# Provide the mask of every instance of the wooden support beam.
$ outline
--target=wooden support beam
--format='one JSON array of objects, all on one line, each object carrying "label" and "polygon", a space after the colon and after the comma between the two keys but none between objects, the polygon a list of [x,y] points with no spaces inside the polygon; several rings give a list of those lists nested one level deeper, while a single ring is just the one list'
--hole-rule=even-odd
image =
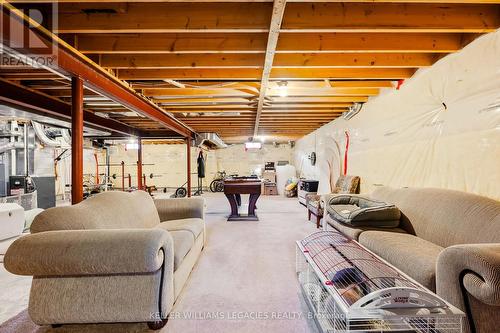
[{"label": "wooden support beam", "polygon": [[[306,3],[310,2],[314,3],[329,2],[361,3],[435,3],[442,4],[440,3],[459,4],[466,4],[468,3],[477,4],[481,3],[486,4],[499,4],[500,0],[289,0],[286,2],[302,2]],[[74,3],[76,0],[11,0],[8,2],[15,3]],[[228,3],[245,3],[251,1],[245,0],[193,0],[192,3],[217,3],[221,2]],[[130,3],[140,3],[163,2],[170,3],[181,2],[185,2],[185,0],[129,0]],[[78,0],[79,3],[95,3],[97,0]],[[252,0],[252,2],[271,2],[274,0]],[[123,1],[117,0],[105,0],[109,3],[118,3]]]},{"label": "wooden support beam", "polygon": [[[130,54],[104,54],[99,57],[99,64],[104,67],[115,69],[171,69],[194,68],[204,69],[221,68],[261,68],[264,61],[264,54],[231,54]],[[437,58],[434,54],[426,53],[361,53],[357,54],[347,53],[309,53],[291,54],[276,54],[273,64],[274,68],[312,67],[333,68],[365,67],[369,68],[386,67],[411,68],[431,66]]]},{"label": "wooden support beam", "polygon": [[264,105],[268,84],[271,73],[281,26],[286,4],[286,0],[274,0],[267,45],[264,63],[258,100],[254,129],[254,136],[257,136],[261,113]]},{"label": "wooden support beam", "polygon": [[409,68],[348,68],[336,68],[332,69],[314,68],[273,68],[271,74],[271,78],[284,80],[305,79],[383,79],[387,79],[391,80],[409,78],[414,74],[415,69]]},{"label": "wooden support beam", "polygon": [[208,98],[213,97],[232,98],[236,97],[243,98],[248,98],[254,96],[253,94],[246,93],[236,89],[224,88],[198,89],[200,88],[163,88],[159,89],[139,89],[140,92],[146,96],[158,98],[162,98],[177,97],[185,96],[187,97],[192,96],[196,98]]},{"label": "wooden support beam", "polygon": [[99,64],[104,67],[118,69],[127,69],[134,68],[138,69],[151,68],[261,68],[264,58],[264,54],[230,53],[224,54],[134,54],[129,55],[119,54],[104,54],[99,57]]},{"label": "wooden support beam", "polygon": [[237,70],[231,69],[192,69],[119,69],[115,71],[119,78],[123,80],[161,80],[165,79],[180,80],[216,80],[220,79],[243,80],[261,80],[262,71],[259,69],[241,69]]},{"label": "wooden support beam", "polygon": [[[173,114],[180,113],[186,113],[193,112],[197,113],[202,112],[254,112],[256,108],[243,105],[216,105],[214,106],[185,106],[165,107],[165,110]],[[262,112],[271,111],[276,111],[276,112],[289,110],[291,112],[302,110],[311,111],[336,109],[340,108],[344,109],[352,105],[352,103],[333,103],[329,105],[323,104],[305,104],[273,105],[269,106],[265,105]]]},{"label": "wooden support beam", "polygon": [[237,98],[229,97],[231,98],[218,97],[200,98],[196,97],[192,97],[188,98],[182,97],[177,98],[171,97],[173,98],[164,98],[154,99],[155,102],[165,106],[172,105],[195,105],[197,104],[202,105],[205,103],[209,105],[224,104],[242,104],[247,105],[252,101],[248,98]]},{"label": "wooden support beam", "polygon": [[[277,48],[277,53],[349,53],[368,52],[373,53],[377,52],[386,53],[394,52],[407,53],[448,53],[460,50],[463,46],[463,38],[470,34],[446,33],[424,33],[390,32],[350,33],[341,32],[329,33],[299,33],[281,32]],[[301,43],[296,43],[299,38]]]},{"label": "wooden support beam", "polygon": [[[115,4],[103,3],[81,4],[75,3],[59,5],[59,24],[58,33],[141,33],[148,32],[152,33],[171,32],[266,32],[269,26],[271,5],[267,3],[201,3],[194,5],[187,3],[150,3],[146,6],[138,3],[125,3]],[[113,11],[105,14],[84,12],[88,9],[104,9]]]},{"label": "wooden support beam", "polygon": [[[264,54],[266,49],[266,34],[262,33],[247,34],[243,33],[226,34],[216,33],[151,34],[144,33],[140,34],[88,34],[76,35],[77,47],[80,52],[87,54],[114,54],[118,55],[129,54],[142,54],[146,55],[157,54],[208,54],[213,53]],[[458,51],[478,34],[456,33],[386,33],[380,32],[367,34],[363,33],[289,33],[281,32],[276,51],[278,53],[336,53],[375,52],[388,53],[392,52],[409,53],[448,53]],[[301,43],[296,43],[299,38]]]},{"label": "wooden support beam", "polygon": [[391,67],[402,68],[413,68],[430,66],[438,59],[434,54],[426,53],[333,53],[310,53],[290,54],[283,53],[276,54],[274,59],[273,68],[292,68],[296,67],[301,68],[308,67],[331,68],[349,68],[353,67],[378,68],[387,68]]},{"label": "wooden support beam", "polygon": [[500,24],[500,18],[498,14],[498,7],[494,5],[460,4],[453,5],[431,4],[397,4],[337,3],[290,3],[283,19],[282,30],[296,32],[318,31],[331,32],[459,32],[490,32],[496,30]]},{"label": "wooden support beam", "polygon": [[[396,80],[411,77],[416,70],[409,68],[336,68],[331,69],[315,68],[273,68],[269,78],[275,80],[327,79],[375,79]],[[257,69],[240,69],[236,70],[232,69],[126,69],[122,70],[117,70],[117,75],[120,79],[127,80],[161,80],[165,79],[180,80],[217,80],[221,79],[230,80],[250,80],[261,79],[262,71]]]},{"label": "wooden support beam", "polygon": [[[118,4],[103,3],[83,4],[60,4],[59,9],[59,26],[58,33],[125,33],[202,32],[267,32],[269,28],[271,8],[271,3],[246,2],[248,3],[200,3],[195,6],[188,3],[150,3],[146,6],[138,3]],[[443,5],[439,3],[386,3],[382,4],[325,2],[326,3],[290,3],[286,10],[281,29],[284,31],[365,32],[489,32],[498,28],[498,11],[496,5],[484,4],[455,4]],[[106,9],[109,13],[88,13],[89,9]]]},{"label": "wooden support beam", "polygon": [[[249,98],[255,96],[250,94],[242,92],[236,89],[220,88],[209,89],[187,88],[156,88],[154,89],[139,89],[138,91],[146,96],[161,99],[177,97],[196,98]],[[359,87],[331,87],[329,82],[328,87],[325,83],[322,88],[296,87],[292,87],[292,83],[288,89],[288,96],[337,96],[360,95],[377,95],[379,91],[378,87],[371,88]],[[267,94],[269,96],[279,96],[279,90],[270,84]],[[55,93],[60,96],[66,96],[68,92],[63,91]],[[390,84],[388,87],[392,87]]]},{"label": "wooden support beam", "polygon": [[287,97],[274,97],[272,101],[272,106],[278,106],[286,104],[320,104],[327,103],[325,104],[340,103],[365,102],[369,99],[365,96],[345,96],[337,97],[339,96],[331,97],[301,97],[289,96]]},{"label": "wooden support beam", "polygon": [[[334,88],[338,89],[361,88],[394,88],[395,86],[392,81],[382,80],[371,81],[369,80],[358,80],[352,79],[354,80],[331,81],[333,80],[309,81],[294,81],[288,82],[287,87],[291,89],[297,88]],[[272,81],[269,86],[272,88],[278,88],[278,81]]]},{"label": "wooden support beam", "polygon": [[153,34],[142,33],[138,34],[82,34],[76,36],[78,50],[86,54],[193,54],[202,53],[206,54],[213,53],[248,53],[252,54],[265,53],[267,33],[234,33],[230,34],[220,33],[169,33]]},{"label": "wooden support beam", "polygon": [[72,205],[77,204],[83,200],[83,120],[84,116],[83,103],[83,83],[82,79],[73,76],[72,81],[72,99],[71,136],[72,140],[71,149],[71,178],[72,182],[71,193]]},{"label": "wooden support beam", "polygon": [[[380,90],[377,88],[313,88],[287,88],[287,95],[291,97],[295,96],[299,97],[318,96],[316,97],[327,96],[374,96],[379,94]],[[281,95],[279,89],[268,89],[267,95],[272,98],[273,98]]]}]

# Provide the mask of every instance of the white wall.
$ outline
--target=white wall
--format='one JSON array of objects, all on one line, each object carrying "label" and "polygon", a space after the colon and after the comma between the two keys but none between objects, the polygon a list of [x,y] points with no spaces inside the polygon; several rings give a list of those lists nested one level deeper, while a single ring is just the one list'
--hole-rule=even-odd
[{"label": "white wall", "polygon": [[[346,142],[345,131],[350,134],[350,143],[347,173],[361,176],[361,192],[370,192],[378,184],[396,187],[410,186],[447,188],[476,193],[498,199],[500,198],[500,78],[500,30],[477,39],[460,52],[447,56],[430,68],[421,70],[411,79],[406,81],[400,91],[392,90],[370,100],[356,116],[348,121],[340,118],[324,126],[298,141],[294,153],[295,164],[304,177],[320,179],[320,193],[330,192],[330,183],[334,182],[342,170],[340,166],[343,162]],[[311,151],[316,151],[318,158],[316,166],[312,167],[306,157]]]},{"label": "white wall", "polygon": [[[280,145],[276,147],[270,144],[265,144],[262,149],[245,151],[243,144],[236,144],[223,149],[203,151],[206,167],[206,177],[204,181],[204,186],[208,186],[213,179],[217,171],[225,170],[229,174],[250,175],[258,169],[264,167],[265,162],[284,160],[292,162],[293,157],[292,148],[288,145]],[[148,176],[151,172],[156,176],[153,180],[147,179],[147,184],[153,184],[160,187],[179,187],[186,181],[186,144],[144,144],[143,149],[143,163],[152,165],[144,165],[143,172]],[[136,184],[136,172],[137,150],[125,151],[124,145],[118,145],[111,150],[110,159],[111,164],[119,164],[122,160],[127,164],[134,164],[134,166],[127,166],[125,173],[132,173],[132,185]],[[197,183],[197,159],[200,148],[191,148],[192,182],[194,187]],[[86,166],[84,172],[95,172],[95,162],[86,160]],[[111,174],[115,173],[121,176],[121,166],[111,167]],[[99,157],[99,163],[104,164],[105,158],[103,152]],[[121,187],[121,178],[118,178],[115,184]]]}]

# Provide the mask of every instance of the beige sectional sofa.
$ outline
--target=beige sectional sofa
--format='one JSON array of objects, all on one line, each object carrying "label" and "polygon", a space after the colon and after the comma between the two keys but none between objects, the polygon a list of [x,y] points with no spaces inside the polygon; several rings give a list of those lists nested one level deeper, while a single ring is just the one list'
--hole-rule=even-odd
[{"label": "beige sectional sofa", "polygon": [[425,286],[464,311],[467,315],[467,320],[464,326],[465,331],[490,333],[498,331],[500,323],[500,202],[476,195],[450,190],[423,188],[407,188],[397,189],[382,187],[372,193],[371,198],[395,204],[400,210],[402,214],[399,227],[393,228],[375,228],[371,227],[353,228],[334,221],[327,213],[326,222],[345,234],[355,239],[378,255],[406,273]]},{"label": "beige sectional sofa", "polygon": [[29,304],[29,314],[34,322],[41,325],[50,324],[123,322],[148,322],[152,328],[160,328],[169,314],[202,250],[205,241],[204,202],[202,198],[153,200],[146,192],[138,191],[133,193],[115,192],[104,192],[77,205],[49,209],[37,216],[31,227],[31,235],[22,237],[12,244],[5,255],[5,266],[8,271],[21,275],[33,275]]}]

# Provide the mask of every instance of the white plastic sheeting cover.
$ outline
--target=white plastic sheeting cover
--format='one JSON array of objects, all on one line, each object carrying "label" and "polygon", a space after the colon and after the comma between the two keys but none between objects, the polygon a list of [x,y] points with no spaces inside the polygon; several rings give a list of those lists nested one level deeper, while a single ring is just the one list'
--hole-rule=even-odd
[{"label": "white plastic sheeting cover", "polygon": [[[303,176],[320,180],[319,193],[327,193],[342,170],[346,141],[345,131],[349,132],[350,138],[347,173],[361,176],[361,191],[365,193],[373,190],[374,186],[381,185],[397,187],[437,187],[471,192],[499,199],[500,191],[500,30],[479,38],[459,52],[447,56],[429,68],[420,70],[398,90],[391,90],[369,100],[358,115],[348,121],[340,117],[298,141],[294,152],[295,164]],[[313,168],[306,157],[314,150],[317,154],[317,164]]]}]

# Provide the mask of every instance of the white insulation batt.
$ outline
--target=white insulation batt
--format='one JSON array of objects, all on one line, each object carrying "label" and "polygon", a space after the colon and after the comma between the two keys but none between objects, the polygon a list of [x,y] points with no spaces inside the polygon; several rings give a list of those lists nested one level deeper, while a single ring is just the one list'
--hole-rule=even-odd
[{"label": "white insulation batt", "polygon": [[[294,153],[295,165],[302,176],[320,180],[319,193],[328,193],[343,168],[347,131],[350,138],[347,163],[347,174],[361,176],[361,193],[371,192],[377,184],[395,187],[435,187],[460,190],[500,199],[500,30],[479,38],[459,52],[445,57],[429,68],[419,70],[411,79],[405,81],[400,90],[389,90],[369,100],[358,114],[349,120],[340,117],[298,141]],[[317,154],[317,163],[313,167],[307,157],[314,150]]]}]

